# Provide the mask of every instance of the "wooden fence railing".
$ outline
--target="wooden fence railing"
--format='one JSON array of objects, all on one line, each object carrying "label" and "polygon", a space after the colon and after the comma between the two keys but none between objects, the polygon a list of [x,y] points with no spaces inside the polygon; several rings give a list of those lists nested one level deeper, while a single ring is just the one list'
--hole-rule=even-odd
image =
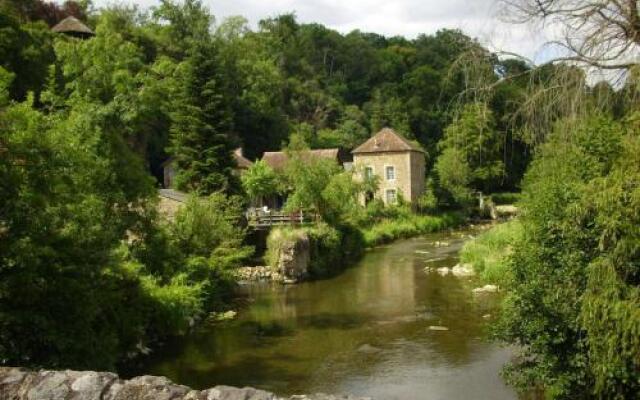
[{"label": "wooden fence railing", "polygon": [[300,211],[294,212],[268,211],[256,210],[247,212],[247,219],[249,226],[256,228],[256,229],[265,228],[282,225],[300,225],[317,221],[317,214]]}]

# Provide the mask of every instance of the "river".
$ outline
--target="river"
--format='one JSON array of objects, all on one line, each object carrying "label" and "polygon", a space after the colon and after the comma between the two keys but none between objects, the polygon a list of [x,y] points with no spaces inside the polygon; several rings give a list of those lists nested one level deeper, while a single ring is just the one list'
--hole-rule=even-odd
[{"label": "river", "polygon": [[[500,367],[511,358],[511,351],[485,340],[485,331],[496,302],[491,297],[475,298],[470,290],[477,284],[473,279],[440,275],[436,272],[425,272],[425,267],[454,266],[457,262],[457,253],[469,231],[461,231],[401,241],[369,251],[359,263],[335,278],[289,286],[265,284],[248,285],[242,289],[248,301],[235,320],[213,326],[203,326],[189,336],[170,343],[144,360],[135,373],[167,376],[175,382],[200,389],[220,384],[261,388],[283,395],[320,392],[337,394],[344,393],[381,399],[423,400],[517,399],[515,392],[504,384],[499,376]],[[449,330],[432,330],[431,326],[443,326]],[[436,241],[446,241],[449,246],[436,246]]]}]

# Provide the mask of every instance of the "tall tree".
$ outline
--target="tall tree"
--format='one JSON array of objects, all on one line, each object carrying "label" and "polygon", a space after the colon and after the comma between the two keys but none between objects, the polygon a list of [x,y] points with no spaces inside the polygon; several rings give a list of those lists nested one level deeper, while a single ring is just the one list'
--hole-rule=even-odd
[{"label": "tall tree", "polygon": [[170,144],[170,153],[173,157],[177,169],[176,184],[178,188],[203,194],[209,194],[220,190],[233,192],[238,188],[239,183],[233,172],[235,162],[232,155],[235,145],[230,136],[233,121],[230,106],[224,95],[223,84],[224,80],[218,60],[218,50],[212,40],[196,44],[183,66],[184,79],[181,83],[183,89],[176,102],[176,109],[172,116]]},{"label": "tall tree", "polygon": [[[442,151],[445,152],[450,149],[455,149],[460,155],[469,168],[470,174],[470,186],[477,190],[490,191],[498,187],[504,171],[504,165],[502,161],[503,155],[502,151],[504,142],[496,128],[494,115],[487,105],[482,103],[471,103],[466,106],[456,120],[446,128],[444,137],[439,145]],[[437,168],[440,175],[448,173],[450,169]],[[451,164],[453,168],[458,168]],[[449,172],[456,173],[454,170]]]},{"label": "tall tree", "polygon": [[10,89],[10,94],[13,99],[24,101],[28,92],[33,90],[38,96],[47,79],[49,66],[53,63],[55,58],[53,48],[53,36],[47,25],[42,22],[29,22],[21,25],[18,18],[11,14],[0,9],[0,34],[2,38],[0,42],[0,66],[16,74],[15,78]]}]

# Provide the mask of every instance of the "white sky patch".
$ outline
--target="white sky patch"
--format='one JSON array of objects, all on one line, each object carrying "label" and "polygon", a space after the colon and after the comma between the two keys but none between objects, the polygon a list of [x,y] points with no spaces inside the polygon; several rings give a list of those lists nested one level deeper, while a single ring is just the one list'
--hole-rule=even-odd
[{"label": "white sky patch", "polygon": [[[219,22],[228,16],[241,15],[248,19],[252,28],[256,27],[259,20],[284,13],[293,12],[297,15],[298,21],[303,23],[318,22],[344,34],[356,29],[365,32],[373,32],[389,36],[401,35],[411,39],[421,34],[434,34],[438,29],[457,28],[477,39],[491,50],[518,53],[538,63],[549,60],[549,51],[544,49],[543,45],[548,39],[549,29],[536,29],[523,25],[514,25],[500,21],[496,16],[500,11],[496,0],[295,0],[203,0]],[[95,5],[99,7],[109,4],[118,3],[135,4],[143,8],[159,4],[159,0],[94,0]]]}]

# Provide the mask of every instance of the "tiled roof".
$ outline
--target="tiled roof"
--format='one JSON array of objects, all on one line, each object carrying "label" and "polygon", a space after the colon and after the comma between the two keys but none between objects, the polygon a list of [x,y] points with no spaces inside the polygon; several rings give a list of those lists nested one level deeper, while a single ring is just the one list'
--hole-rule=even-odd
[{"label": "tiled roof", "polygon": [[[239,169],[246,169],[250,168],[253,164],[250,160],[244,157],[241,148],[237,148],[233,153],[233,157]],[[173,157],[170,157],[164,161],[161,165],[164,167],[173,163],[174,159]]]},{"label": "tiled roof", "polygon": [[52,28],[52,31],[59,33],[76,33],[88,35],[94,35],[93,31],[78,19],[72,16],[69,16],[60,22]]},{"label": "tiled roof", "polygon": [[[265,152],[262,159],[265,163],[275,170],[282,170],[286,167],[289,158],[286,153],[281,151],[282,152]],[[334,148],[332,149],[318,149],[306,151],[303,154],[303,158],[320,158],[331,159],[339,162],[339,148]]]},{"label": "tiled roof", "polygon": [[425,152],[420,146],[409,141],[390,128],[384,128],[364,143],[351,152],[354,154],[369,153],[398,152],[412,151]]},{"label": "tiled roof", "polygon": [[250,168],[253,164],[251,161],[243,156],[242,148],[239,148],[234,151],[233,155],[236,163],[239,169],[246,169]]}]

